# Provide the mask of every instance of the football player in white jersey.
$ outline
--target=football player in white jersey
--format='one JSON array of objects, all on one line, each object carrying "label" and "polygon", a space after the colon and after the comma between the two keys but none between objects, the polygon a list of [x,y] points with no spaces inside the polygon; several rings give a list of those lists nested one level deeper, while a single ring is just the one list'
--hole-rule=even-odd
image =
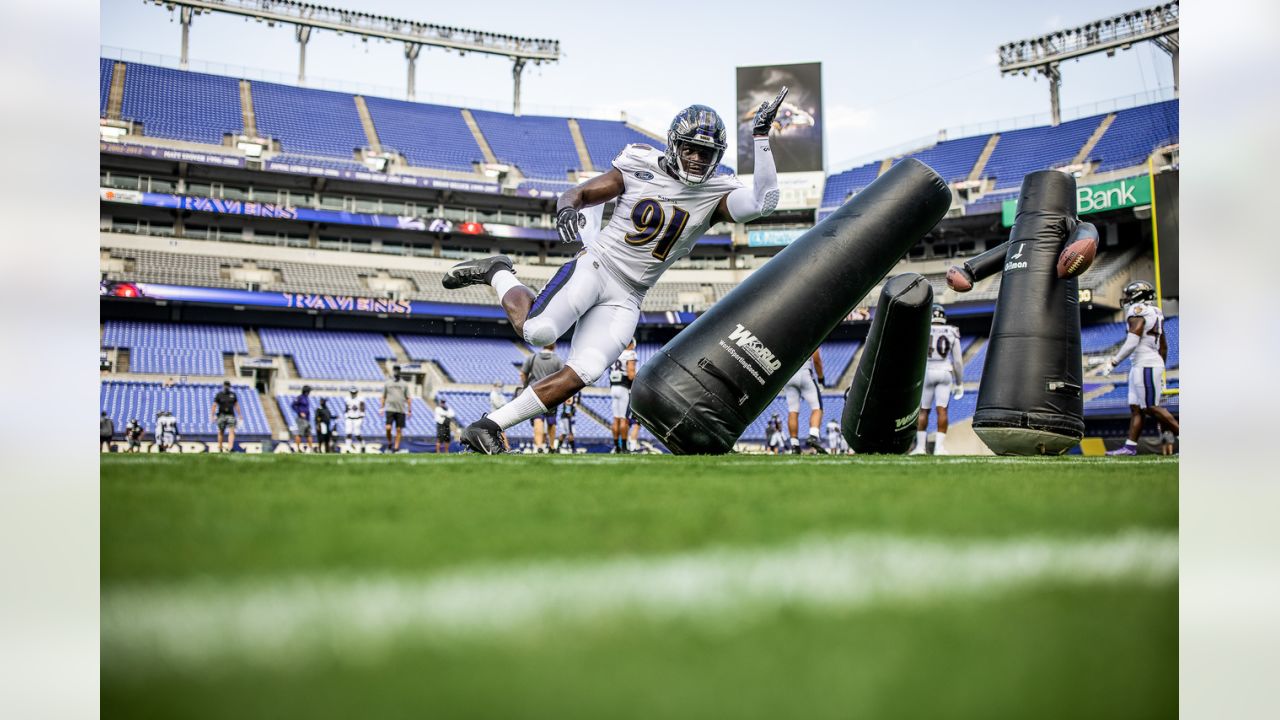
[{"label": "football player in white jersey", "polygon": [[633,338],[610,368],[609,376],[612,405],[612,436],[614,444],[611,453],[622,453],[630,449],[628,441],[628,419],[631,389],[637,369],[637,355],[635,351],[635,342]]},{"label": "football player in white jersey", "polygon": [[826,449],[821,445],[819,432],[822,422],[821,385],[825,384],[822,362],[819,350],[815,350],[811,358],[807,360],[789,380],[783,389],[788,408],[789,445],[792,453],[800,453],[800,443],[798,437],[798,421],[801,398],[810,409],[810,418],[806,446],[821,454],[826,454]]},{"label": "football player in white jersey", "polygon": [[353,386],[349,388],[349,397],[346,402],[344,429],[344,451],[348,453],[356,452],[365,453],[365,444],[363,436],[363,423],[365,412],[365,403],[358,395],[358,389]]},{"label": "football player in white jersey", "polygon": [[1126,358],[1132,355],[1133,359],[1128,378],[1128,397],[1131,414],[1128,438],[1122,447],[1107,453],[1107,455],[1137,455],[1137,440],[1143,430],[1144,416],[1154,416],[1162,426],[1176,435],[1179,431],[1179,422],[1163,405],[1165,362],[1167,355],[1167,342],[1164,332],[1164,319],[1161,311],[1155,304],[1155,290],[1151,283],[1144,281],[1134,281],[1125,286],[1122,296],[1127,324],[1125,340],[1119,351],[1104,363],[1101,374],[1105,377]]},{"label": "football player in white jersey", "polygon": [[[538,295],[517,280],[509,258],[498,256],[463,262],[451,268],[441,282],[448,290],[481,283],[492,286],[516,333],[533,346],[551,344],[576,323],[572,352],[563,370],[532,384],[505,406],[469,425],[460,441],[474,451],[491,454],[507,451],[501,440],[501,430],[543,413],[596,380],[615,360],[633,337],[644,295],[672,263],[688,254],[699,237],[719,221],[746,222],[772,213],[778,202],[777,173],[767,137],[787,90],[784,86],[775,99],[761,104],[752,126],[756,168],[752,188],[745,187],[733,174],[716,174],[727,145],[727,130],[718,114],[707,106],[693,105],[678,113],[669,127],[665,152],[644,144],[627,145],[612,163],[614,168],[563,193],[558,202],[556,225],[563,242],[583,241],[584,249],[558,271]],[[596,235],[581,210],[617,199],[610,223]]]},{"label": "football player in white jersey", "polygon": [[847,440],[842,435],[839,422],[833,419],[828,422],[826,427],[828,438],[828,449],[829,453],[834,455],[845,454],[849,451]]},{"label": "football player in white jersey", "polygon": [[945,439],[948,428],[948,405],[953,393],[956,400],[964,396],[963,365],[960,333],[958,328],[947,324],[945,310],[941,305],[933,304],[930,335],[920,411],[917,426],[917,444],[910,455],[926,454],[927,430],[930,412],[937,407],[937,431],[935,435],[934,455],[946,455]]}]

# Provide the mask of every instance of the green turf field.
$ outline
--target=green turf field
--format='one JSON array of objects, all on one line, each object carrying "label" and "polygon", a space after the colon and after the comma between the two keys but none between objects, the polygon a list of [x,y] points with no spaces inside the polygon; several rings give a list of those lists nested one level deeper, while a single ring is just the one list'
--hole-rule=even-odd
[{"label": "green turf field", "polygon": [[593,456],[204,456],[104,456],[102,463],[102,707],[106,717],[153,718],[675,718],[1148,718],[1172,718],[1177,713],[1177,460],[1153,458],[901,458]]}]

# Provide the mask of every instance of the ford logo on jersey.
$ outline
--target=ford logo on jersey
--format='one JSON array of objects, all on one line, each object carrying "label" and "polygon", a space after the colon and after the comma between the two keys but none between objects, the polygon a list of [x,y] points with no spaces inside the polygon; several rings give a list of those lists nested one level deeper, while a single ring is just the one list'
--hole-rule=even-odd
[{"label": "ford logo on jersey", "polygon": [[654,175],[648,171],[641,170],[639,171],[635,171],[634,174],[637,178],[648,181],[653,179]]}]

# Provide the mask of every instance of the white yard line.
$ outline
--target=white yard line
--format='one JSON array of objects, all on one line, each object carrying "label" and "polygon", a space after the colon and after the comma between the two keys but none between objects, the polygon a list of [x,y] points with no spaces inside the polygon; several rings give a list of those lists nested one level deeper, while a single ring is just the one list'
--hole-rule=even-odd
[{"label": "white yard line", "polygon": [[1178,546],[1176,533],[1131,532],[1102,538],[969,541],[869,535],[809,539],[792,545],[760,549],[713,549],[657,557],[553,562],[457,570],[425,577],[307,577],[247,584],[193,583],[104,590],[101,608],[103,672],[145,673],[156,668],[197,670],[221,663],[292,667],[314,661],[374,659],[391,644],[407,639],[433,643],[509,636],[623,618],[659,620],[685,619],[729,627],[782,607],[847,610],[901,602],[941,603],[957,597],[983,596],[1042,583],[1085,584],[1099,582],[1166,584],[1177,581]]}]

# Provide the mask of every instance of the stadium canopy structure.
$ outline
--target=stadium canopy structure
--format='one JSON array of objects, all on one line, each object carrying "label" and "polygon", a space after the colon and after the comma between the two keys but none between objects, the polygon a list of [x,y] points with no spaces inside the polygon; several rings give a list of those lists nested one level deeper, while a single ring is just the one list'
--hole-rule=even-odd
[{"label": "stadium canopy structure", "polygon": [[1175,1],[1140,10],[1136,10],[1033,38],[1004,44],[998,48],[1000,73],[1004,75],[1020,73],[1025,76],[1030,70],[1044,75],[1049,79],[1052,125],[1060,124],[1059,92],[1061,80],[1059,65],[1062,61],[1102,52],[1112,57],[1117,49],[1129,49],[1134,43],[1151,41],[1170,55],[1173,66],[1175,92],[1178,86],[1179,18],[1179,3]]},{"label": "stadium canopy structure", "polygon": [[469,52],[507,57],[513,61],[513,114],[520,115],[520,87],[522,72],[528,61],[536,65],[560,60],[560,44],[558,40],[520,37],[476,30],[444,26],[286,0],[154,0],[155,4],[171,11],[178,9],[182,31],[180,68],[187,69],[190,25],[195,15],[211,12],[219,12],[245,16],[273,25],[278,22],[295,25],[295,37],[299,45],[299,84],[305,84],[306,47],[313,28],[360,35],[365,42],[371,37],[404,43],[404,50],[407,61],[407,99],[414,100],[416,61],[422,46],[437,47],[464,55]]}]

